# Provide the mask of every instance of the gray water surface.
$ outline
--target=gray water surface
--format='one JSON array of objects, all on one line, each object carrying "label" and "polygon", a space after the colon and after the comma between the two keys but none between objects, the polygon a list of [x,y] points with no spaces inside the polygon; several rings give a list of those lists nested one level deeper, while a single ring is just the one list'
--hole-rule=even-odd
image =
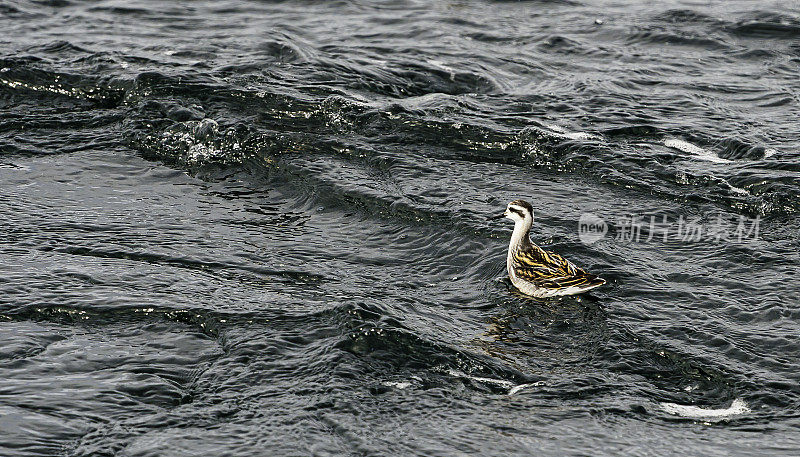
[{"label": "gray water surface", "polygon": [[[798,289],[800,206],[799,118],[800,8],[789,2],[498,2],[134,1],[21,0],[0,5],[0,369],[0,456],[499,455],[797,455],[800,451],[800,293]],[[535,206],[534,241],[608,280],[608,284],[582,296],[534,301],[516,293],[505,278],[505,254],[512,223],[486,220],[518,197]],[[590,213],[605,223],[606,235],[590,245],[577,224]],[[635,221],[644,221],[638,239],[627,231]],[[685,231],[690,222],[703,230],[698,240]]]}]

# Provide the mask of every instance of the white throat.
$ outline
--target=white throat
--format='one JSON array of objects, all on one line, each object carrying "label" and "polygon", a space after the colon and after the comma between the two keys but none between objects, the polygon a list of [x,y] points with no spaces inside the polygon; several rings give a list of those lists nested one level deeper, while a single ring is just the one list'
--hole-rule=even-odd
[{"label": "white throat", "polygon": [[528,216],[521,220],[516,220],[513,232],[511,238],[509,246],[509,252],[514,251],[524,242],[525,238],[529,236],[528,234],[532,225],[533,221],[532,217]]},{"label": "white throat", "polygon": [[532,217],[528,216],[521,220],[515,220],[515,226],[511,238],[507,255],[507,271],[512,282],[517,287],[524,287],[518,282],[514,265],[514,257],[524,242],[525,238],[529,236],[529,231],[533,222]]}]

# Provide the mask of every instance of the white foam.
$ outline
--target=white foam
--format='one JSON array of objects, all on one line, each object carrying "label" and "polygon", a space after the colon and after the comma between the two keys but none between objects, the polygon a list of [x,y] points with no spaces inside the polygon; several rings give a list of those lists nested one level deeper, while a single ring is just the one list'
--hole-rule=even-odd
[{"label": "white foam", "polygon": [[500,379],[480,377],[471,376],[457,370],[449,369],[448,374],[452,376],[465,378],[469,379],[486,384],[491,384],[502,387],[508,388],[512,388],[516,385],[509,381]]},{"label": "white foam", "polygon": [[565,134],[568,138],[576,140],[581,140],[600,139],[600,136],[584,132],[566,132]]},{"label": "white foam", "polygon": [[601,139],[601,137],[597,135],[584,132],[571,132],[560,126],[554,124],[546,126],[550,131],[558,136],[575,140]]},{"label": "white foam", "polygon": [[686,141],[678,139],[666,139],[663,144],[668,147],[680,150],[680,151],[692,154],[700,159],[716,163],[730,163],[731,161],[727,159],[721,158],[712,152]]},{"label": "white foam", "polygon": [[766,149],[764,153],[764,158],[768,158],[773,156],[779,152],[775,149],[771,148],[770,149]]},{"label": "white foam", "polygon": [[660,403],[661,408],[668,413],[682,417],[704,419],[720,419],[747,413],[751,411],[745,402],[741,399],[735,399],[728,408],[712,409],[707,409],[692,405],[682,405],[674,403]]},{"label": "white foam", "polygon": [[723,178],[720,178],[722,182],[729,186],[730,190],[740,194],[750,194],[747,190],[731,185],[728,181]]},{"label": "white foam", "polygon": [[544,383],[543,381],[539,381],[537,382],[525,384],[521,384],[511,388],[508,392],[508,395],[513,395],[524,389],[528,388],[529,387],[534,387],[543,385]]},{"label": "white foam", "polygon": [[450,368],[447,373],[452,376],[464,378],[479,382],[485,384],[489,384],[508,389],[508,395],[513,395],[526,388],[535,386],[539,386],[544,384],[542,381],[531,383],[517,385],[510,381],[500,379],[472,376]]},{"label": "white foam", "polygon": [[390,381],[383,381],[382,384],[389,387],[394,387],[398,389],[404,389],[409,387],[412,385],[410,382]]}]

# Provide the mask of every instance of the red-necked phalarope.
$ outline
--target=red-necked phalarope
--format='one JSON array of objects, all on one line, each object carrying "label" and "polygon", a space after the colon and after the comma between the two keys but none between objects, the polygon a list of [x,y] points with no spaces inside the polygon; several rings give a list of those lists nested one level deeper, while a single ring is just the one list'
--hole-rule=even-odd
[{"label": "red-necked phalarope", "polygon": [[507,257],[507,270],[512,284],[523,293],[538,298],[578,294],[599,286],[605,284],[605,280],[587,272],[557,254],[545,251],[530,241],[529,235],[533,220],[533,208],[529,203],[523,200],[516,200],[509,203],[504,213],[495,217],[496,219],[507,217],[515,222]]}]

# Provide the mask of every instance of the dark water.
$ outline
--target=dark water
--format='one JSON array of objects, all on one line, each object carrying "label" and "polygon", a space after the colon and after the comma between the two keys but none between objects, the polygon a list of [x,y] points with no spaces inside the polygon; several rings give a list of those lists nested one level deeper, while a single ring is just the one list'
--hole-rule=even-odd
[{"label": "dark water", "polygon": [[[800,198],[800,77],[800,9],[795,2],[492,2],[24,1],[0,3],[0,450],[0,455],[133,456],[356,455],[797,455],[800,448],[800,295],[798,285]],[[510,222],[486,222],[513,198],[528,198],[536,208],[535,240],[610,281],[587,296],[535,301],[515,294],[503,277]],[[688,240],[644,230],[641,239],[625,239],[627,217],[709,226],[723,220],[726,236]],[[608,221],[606,237],[593,244],[581,243],[577,222],[585,212]],[[750,236],[733,236],[742,223]]]}]

